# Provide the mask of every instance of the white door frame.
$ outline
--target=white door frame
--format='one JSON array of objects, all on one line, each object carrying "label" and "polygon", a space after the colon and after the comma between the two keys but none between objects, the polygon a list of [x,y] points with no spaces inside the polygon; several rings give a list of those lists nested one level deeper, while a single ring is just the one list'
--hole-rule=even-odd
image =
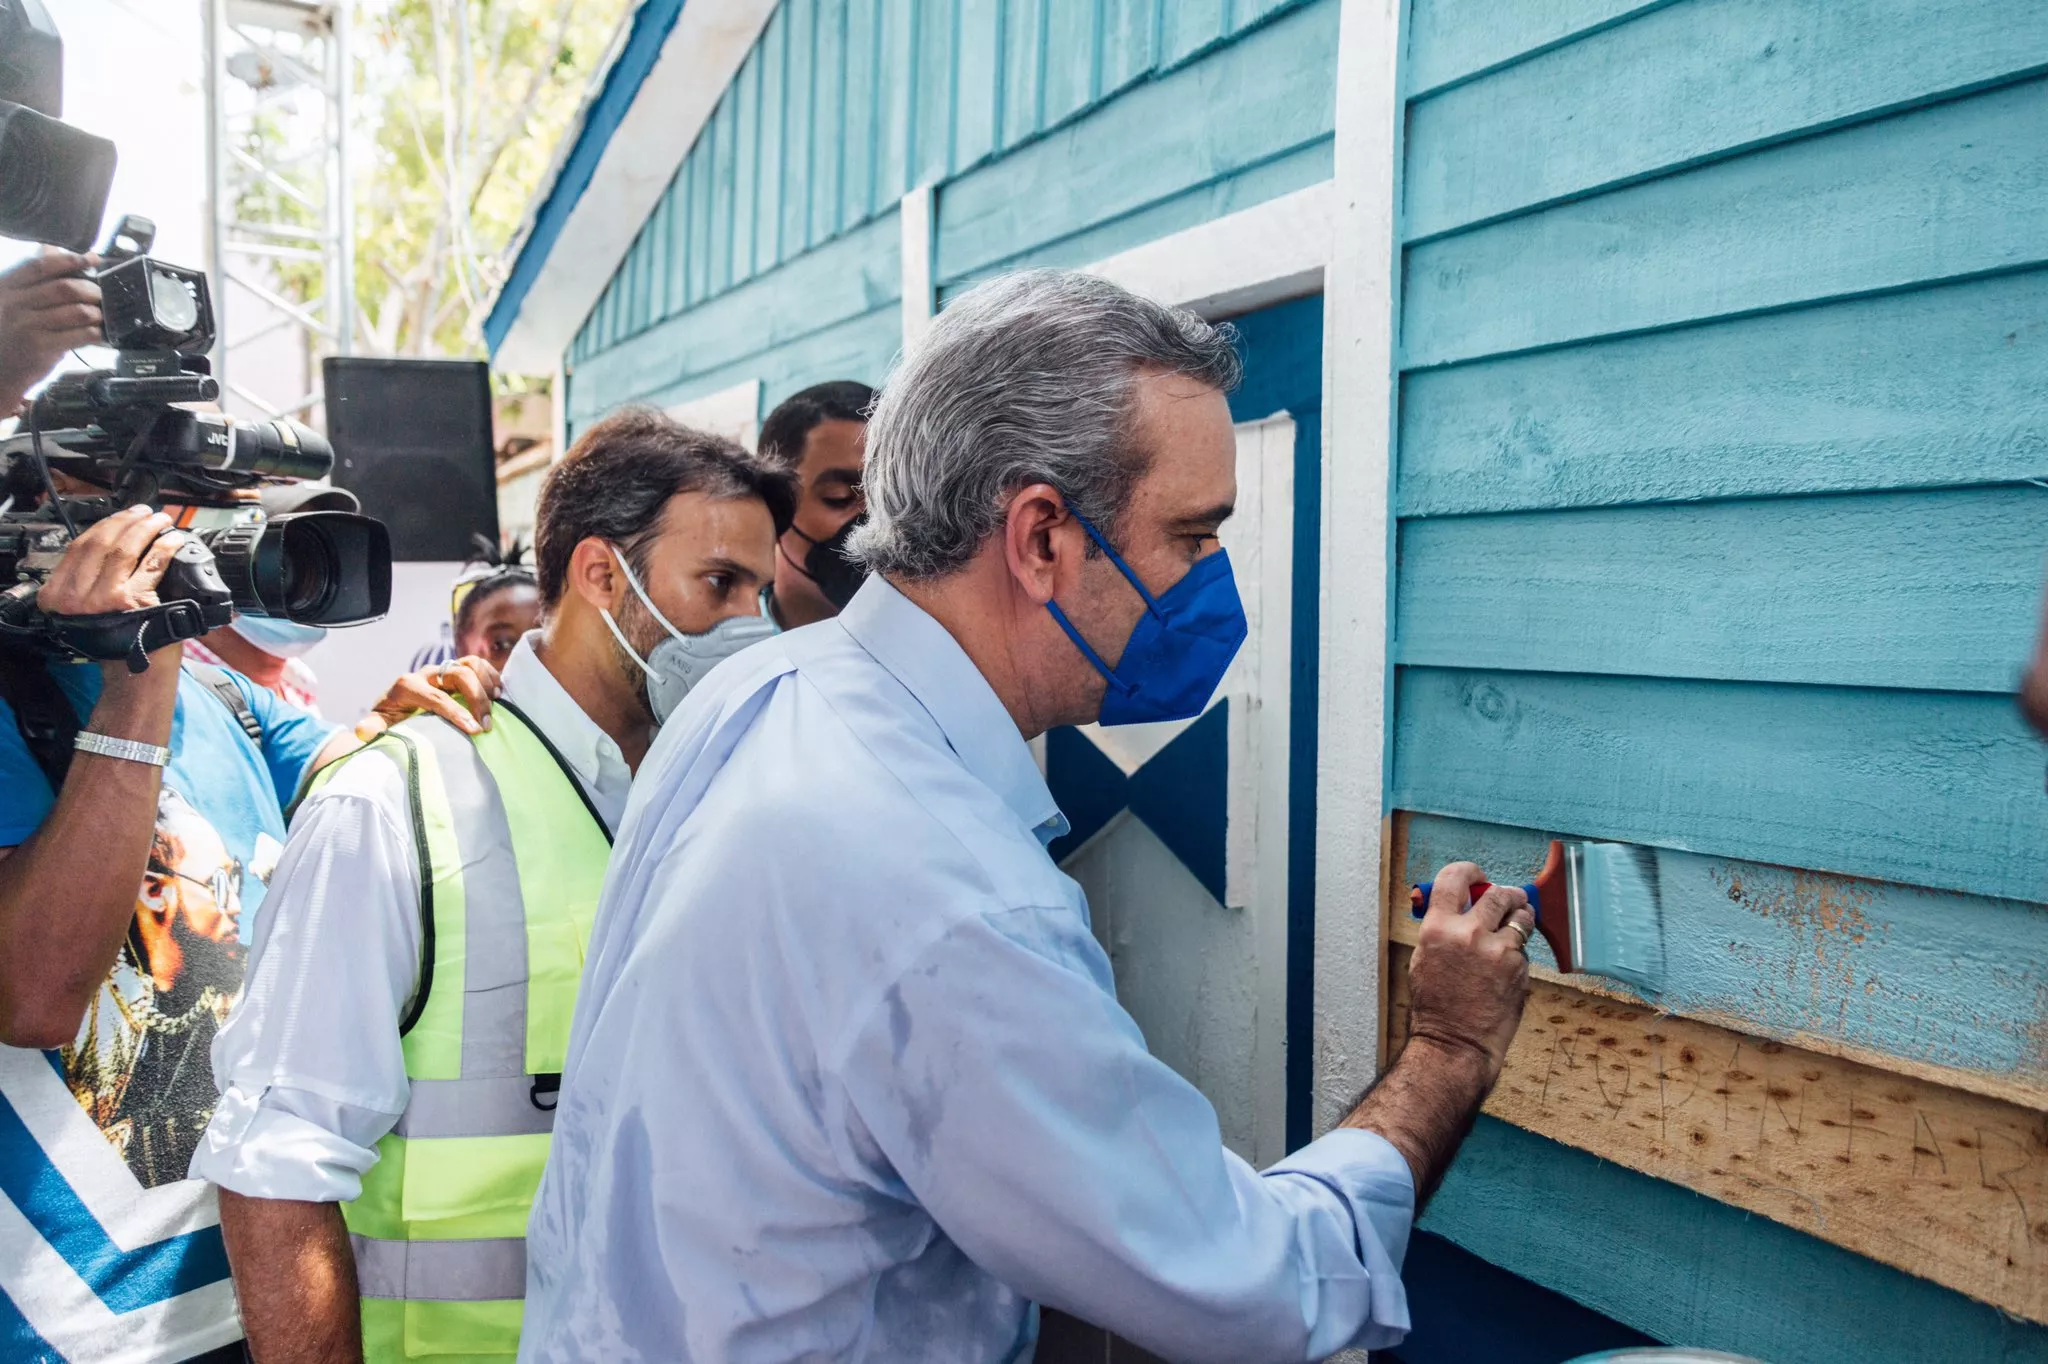
[{"label": "white door frame", "polygon": [[1325,406],[1318,781],[1317,785],[1314,1126],[1321,1133],[1342,1119],[1379,1066],[1382,877],[1393,537],[1391,512],[1398,291],[1400,119],[1399,65],[1406,0],[1342,0],[1337,67],[1335,129],[1336,243],[1325,281]]},{"label": "white door frame", "polygon": [[[1083,269],[1147,297],[1211,317],[1244,312],[1321,291],[1339,204],[1335,181],[1324,181],[1123,251]],[[902,201],[903,340],[906,350],[919,339],[937,310],[933,273],[935,220],[934,189],[929,185],[912,190]]]}]

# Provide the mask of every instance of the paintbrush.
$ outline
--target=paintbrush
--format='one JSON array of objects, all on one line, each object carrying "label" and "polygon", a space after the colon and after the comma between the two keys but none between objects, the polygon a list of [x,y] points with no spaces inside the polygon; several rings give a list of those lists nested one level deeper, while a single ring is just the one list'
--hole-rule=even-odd
[{"label": "paintbrush", "polygon": [[[1551,946],[1559,971],[1595,973],[1622,981],[1652,995],[1662,990],[1664,967],[1661,894],[1654,850],[1624,843],[1552,841],[1544,866],[1533,882],[1522,887],[1536,918],[1537,929]],[[1423,917],[1434,883],[1413,887],[1410,897],[1414,917]],[[1490,882],[1476,882],[1469,891],[1474,901],[1492,886]]]}]

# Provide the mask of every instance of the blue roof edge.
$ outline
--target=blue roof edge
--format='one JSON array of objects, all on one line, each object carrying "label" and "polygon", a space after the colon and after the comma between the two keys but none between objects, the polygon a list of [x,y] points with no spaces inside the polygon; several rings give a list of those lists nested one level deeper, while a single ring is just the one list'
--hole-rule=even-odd
[{"label": "blue roof edge", "polygon": [[537,208],[505,283],[493,303],[483,327],[487,350],[495,358],[575,207],[590,184],[609,141],[632,106],[683,9],[685,0],[643,0],[630,22],[631,27],[617,57],[603,77],[602,86],[588,104],[572,146]]}]

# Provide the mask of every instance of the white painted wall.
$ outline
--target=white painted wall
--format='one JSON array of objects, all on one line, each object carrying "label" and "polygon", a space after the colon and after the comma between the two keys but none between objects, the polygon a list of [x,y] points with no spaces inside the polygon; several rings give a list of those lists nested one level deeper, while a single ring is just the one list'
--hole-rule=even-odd
[{"label": "white painted wall", "polygon": [[935,233],[934,188],[930,185],[920,185],[902,197],[898,216],[901,247],[901,298],[903,349],[907,355],[924,336],[937,312],[937,302],[934,273]]},{"label": "white painted wall", "polygon": [[319,679],[318,695],[323,715],[337,723],[350,724],[361,718],[408,666],[416,650],[437,640],[450,614],[450,594],[461,564],[402,562],[393,565],[392,611],[380,621],[333,630],[304,657]]},{"label": "white painted wall", "polygon": [[688,426],[736,441],[749,450],[755,449],[759,434],[762,381],[756,377],[719,391],[665,408],[667,415]]}]

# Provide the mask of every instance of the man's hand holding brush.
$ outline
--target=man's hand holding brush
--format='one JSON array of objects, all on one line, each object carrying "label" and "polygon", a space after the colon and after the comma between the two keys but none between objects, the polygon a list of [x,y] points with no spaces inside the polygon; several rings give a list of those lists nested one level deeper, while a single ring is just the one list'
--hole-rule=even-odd
[{"label": "man's hand holding brush", "polygon": [[1529,984],[1525,946],[1535,922],[1522,889],[1494,884],[1473,902],[1469,888],[1489,878],[1473,863],[1453,863],[1437,873],[1409,970],[1412,993],[1409,1040],[1395,1064],[1370,1088],[1343,1125],[1377,1132],[1403,1153],[1414,1175],[1418,1210],[1435,1189],[1497,1079],[1521,1017]]}]

